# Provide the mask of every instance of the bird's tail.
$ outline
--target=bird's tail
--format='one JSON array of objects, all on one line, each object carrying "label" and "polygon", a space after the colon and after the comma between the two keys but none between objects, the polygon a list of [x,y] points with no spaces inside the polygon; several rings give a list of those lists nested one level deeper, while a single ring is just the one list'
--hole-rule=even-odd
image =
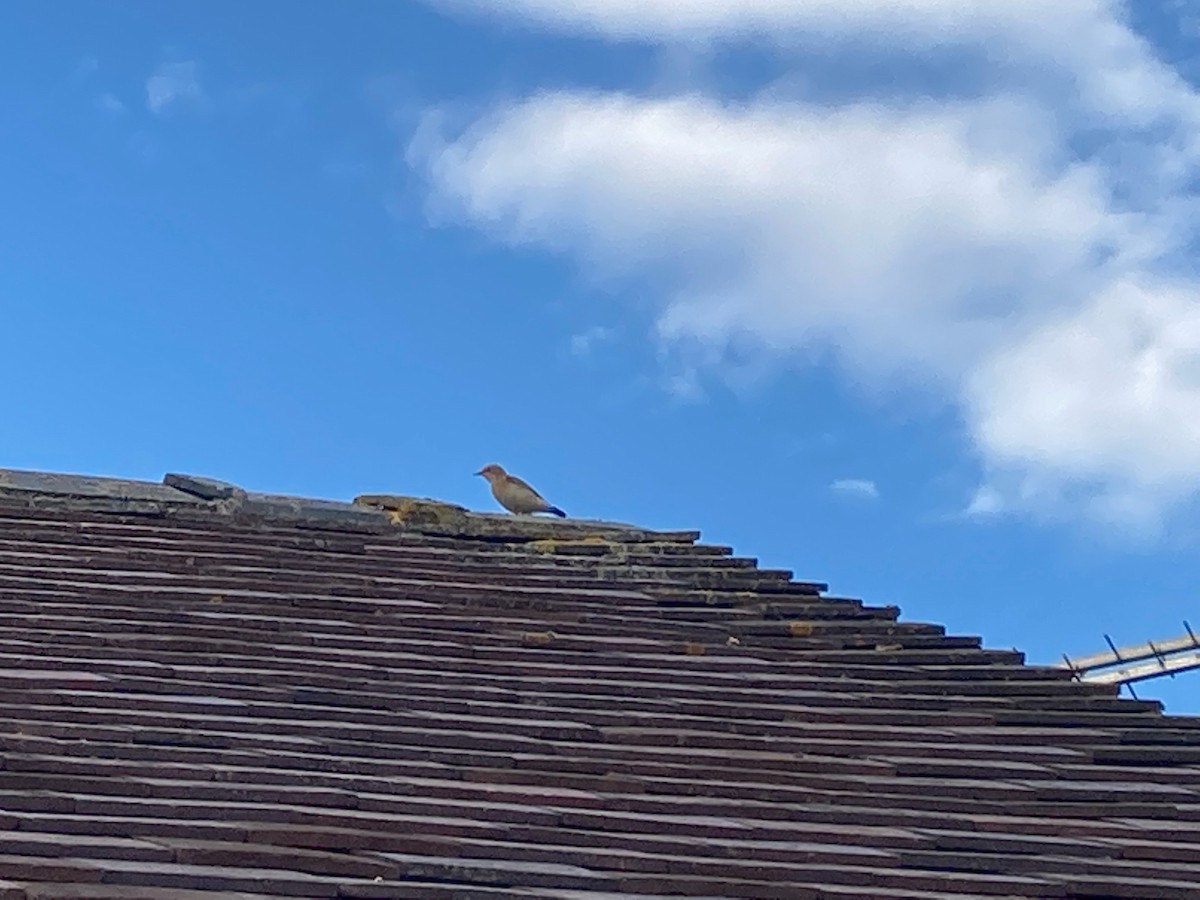
[{"label": "bird's tail", "polygon": [[549,506],[545,511],[546,512],[559,517],[567,517],[566,513],[557,507],[553,506]]}]

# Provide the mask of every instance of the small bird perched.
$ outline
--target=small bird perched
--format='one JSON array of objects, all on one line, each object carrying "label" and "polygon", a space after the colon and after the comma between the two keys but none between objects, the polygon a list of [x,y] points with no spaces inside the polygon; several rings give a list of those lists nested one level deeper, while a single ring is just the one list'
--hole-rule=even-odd
[{"label": "small bird perched", "polygon": [[509,474],[499,465],[489,464],[475,474],[484,477],[489,483],[493,497],[507,510],[517,515],[544,512],[560,517],[566,517],[565,512],[547,502],[541,495],[522,479]]}]

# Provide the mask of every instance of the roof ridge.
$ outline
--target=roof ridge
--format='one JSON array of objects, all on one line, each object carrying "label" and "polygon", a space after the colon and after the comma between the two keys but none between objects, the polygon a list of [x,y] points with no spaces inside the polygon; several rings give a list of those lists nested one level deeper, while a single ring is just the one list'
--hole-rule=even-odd
[{"label": "roof ridge", "polygon": [[361,494],[351,502],[249,491],[230,482],[199,475],[167,473],[161,482],[0,468],[0,499],[34,507],[183,517],[220,515],[310,528],[370,532],[399,529],[449,537],[517,541],[584,541],[592,539],[617,543],[669,542],[690,545],[700,538],[699,530],[657,530],[620,522],[578,519],[546,519],[480,512],[436,499],[393,494]]}]

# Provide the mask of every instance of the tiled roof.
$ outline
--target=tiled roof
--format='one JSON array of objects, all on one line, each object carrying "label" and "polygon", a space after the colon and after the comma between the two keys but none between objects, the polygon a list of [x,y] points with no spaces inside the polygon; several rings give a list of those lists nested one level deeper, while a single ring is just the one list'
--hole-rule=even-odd
[{"label": "tiled roof", "polygon": [[363,498],[383,509],[248,494],[226,484],[172,476],[162,485],[0,471],[0,900],[136,897],[579,898],[674,895],[759,898],[1200,897],[1200,718],[1164,717],[1156,703],[1117,699],[1111,687],[1074,683],[1063,669],[1025,666],[1022,656],[848,599],[680,533],[598,523],[525,521],[399,498]]}]

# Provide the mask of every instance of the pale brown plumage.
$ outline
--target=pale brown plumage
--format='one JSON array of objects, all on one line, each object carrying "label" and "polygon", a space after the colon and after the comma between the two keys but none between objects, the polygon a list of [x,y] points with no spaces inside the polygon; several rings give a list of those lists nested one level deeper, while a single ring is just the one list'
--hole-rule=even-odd
[{"label": "pale brown plumage", "polygon": [[543,512],[562,517],[567,516],[562,510],[552,505],[527,483],[521,479],[509,474],[500,465],[490,464],[476,473],[488,481],[494,498],[507,510],[519,515]]}]

